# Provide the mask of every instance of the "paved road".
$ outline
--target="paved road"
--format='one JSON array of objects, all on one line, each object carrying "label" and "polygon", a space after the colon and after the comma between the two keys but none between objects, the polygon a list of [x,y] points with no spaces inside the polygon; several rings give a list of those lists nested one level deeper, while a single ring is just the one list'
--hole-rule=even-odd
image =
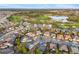
[{"label": "paved road", "polygon": [[[52,39],[54,38],[49,39],[45,39],[43,36],[43,41],[46,42],[51,42],[56,43],[61,45],[64,44],[68,46],[72,46],[79,47],[79,43],[72,42],[64,41],[58,41],[58,39]],[[40,38],[38,39],[39,41],[40,43]]]},{"label": "paved road", "polygon": [[17,30],[12,31],[8,33],[7,33],[1,37],[0,36],[0,40],[3,40],[8,37],[11,37],[14,33],[19,31],[23,29],[18,28]]},{"label": "paved road", "polygon": [[64,44],[68,46],[72,46],[79,47],[79,44],[74,42],[70,42],[62,41],[52,40],[53,43],[56,43],[61,45]]},{"label": "paved road", "polygon": [[[9,36],[13,35],[13,33],[22,29],[19,28],[13,31],[10,31],[9,33],[7,33],[6,34],[0,37],[0,40],[2,40],[6,38]],[[0,23],[2,22],[3,23],[4,21],[9,21],[7,20],[7,17],[9,17],[10,15],[14,14],[14,12],[13,13],[10,13],[0,19]],[[5,26],[7,26],[4,22]],[[9,26],[10,24],[8,24]],[[16,13],[16,12],[15,12]]]},{"label": "paved road", "polygon": [[14,54],[14,51],[12,47],[4,49],[0,49],[0,53],[3,54]]}]

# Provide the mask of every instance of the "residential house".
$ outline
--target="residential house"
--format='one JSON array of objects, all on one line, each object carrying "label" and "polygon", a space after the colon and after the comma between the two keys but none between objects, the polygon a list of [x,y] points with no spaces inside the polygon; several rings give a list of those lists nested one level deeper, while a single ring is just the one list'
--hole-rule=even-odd
[{"label": "residential house", "polygon": [[51,29],[52,27],[52,25],[50,24],[48,24],[48,29]]},{"label": "residential house", "polygon": [[26,42],[27,40],[27,38],[25,37],[20,41],[22,42]]},{"label": "residential house", "polygon": [[36,31],[36,35],[38,35],[42,34],[41,31]]},{"label": "residential house", "polygon": [[56,48],[55,49],[57,48],[56,45],[57,44],[52,43],[50,43],[50,49]]},{"label": "residential house", "polygon": [[34,37],[36,35],[34,33],[30,32],[26,33],[26,35],[30,37]]},{"label": "residential house", "polygon": [[51,38],[55,39],[56,38],[56,34],[55,33],[51,33]]},{"label": "residential house", "polygon": [[43,36],[50,37],[50,32],[48,31],[47,31],[43,34],[45,35]]},{"label": "residential house", "polygon": [[71,50],[73,54],[79,54],[79,50],[78,47],[71,47]]},{"label": "residential house", "polygon": [[68,34],[65,34],[64,37],[65,40],[69,40],[72,41],[72,36]]},{"label": "residential house", "polygon": [[68,49],[66,45],[61,45],[60,47],[60,51],[65,52],[63,51],[68,52]]},{"label": "residential house", "polygon": [[64,40],[64,35],[59,33],[57,33],[56,36],[57,39],[60,40]]}]

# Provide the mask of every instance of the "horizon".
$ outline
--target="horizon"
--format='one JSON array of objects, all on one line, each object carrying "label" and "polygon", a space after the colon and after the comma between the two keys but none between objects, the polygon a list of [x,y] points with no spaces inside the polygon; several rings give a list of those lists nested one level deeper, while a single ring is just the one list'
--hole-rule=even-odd
[{"label": "horizon", "polygon": [[0,4],[0,9],[79,9],[79,4]]}]

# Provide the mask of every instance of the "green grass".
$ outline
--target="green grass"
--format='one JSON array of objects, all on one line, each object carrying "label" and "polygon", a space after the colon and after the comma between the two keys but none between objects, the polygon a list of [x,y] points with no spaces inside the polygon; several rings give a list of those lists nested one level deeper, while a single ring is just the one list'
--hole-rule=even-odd
[{"label": "green grass", "polygon": [[16,24],[20,23],[22,21],[22,17],[17,15],[13,15],[8,18],[9,20],[10,21]]},{"label": "green grass", "polygon": [[78,28],[79,27],[79,23],[63,23],[65,24],[61,25],[64,29],[65,27],[68,28]]},{"label": "green grass", "polygon": [[36,17],[36,19],[41,20],[49,20],[50,18],[48,16],[44,15],[40,15]]},{"label": "green grass", "polygon": [[[33,16],[30,17],[31,19],[27,20],[27,22],[31,23],[31,24],[52,24],[53,26],[57,28],[59,27],[59,28],[72,28],[74,27],[76,28],[79,27],[79,23],[78,22],[79,22],[79,17],[78,16],[69,16],[69,18],[68,21],[72,21],[73,23],[65,23],[63,25],[61,25],[62,23],[61,22],[57,22],[50,19],[50,17],[48,17],[47,15],[40,15],[39,14],[34,16],[34,17]],[[20,16],[20,15],[12,15],[8,19],[9,19],[9,21],[13,22],[14,24],[19,24],[22,21],[22,15]],[[24,15],[25,16],[25,15]],[[33,19],[32,19],[33,18]]]},{"label": "green grass", "polygon": [[79,22],[79,16],[69,16],[68,21],[77,22]]}]

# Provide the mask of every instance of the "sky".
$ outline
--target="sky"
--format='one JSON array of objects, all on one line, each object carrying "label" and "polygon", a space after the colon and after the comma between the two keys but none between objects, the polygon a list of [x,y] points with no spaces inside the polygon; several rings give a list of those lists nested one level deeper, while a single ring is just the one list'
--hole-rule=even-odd
[{"label": "sky", "polygon": [[26,9],[72,9],[70,8],[75,9],[79,9],[79,4],[0,4],[0,9],[3,8],[10,8],[23,9],[21,8]]}]

